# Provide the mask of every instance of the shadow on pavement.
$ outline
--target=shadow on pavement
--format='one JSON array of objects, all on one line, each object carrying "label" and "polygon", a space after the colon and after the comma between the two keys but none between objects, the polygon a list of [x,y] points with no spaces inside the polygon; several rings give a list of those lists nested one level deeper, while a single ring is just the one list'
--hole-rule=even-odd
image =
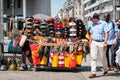
[{"label": "shadow on pavement", "polygon": [[110,73],[109,76],[113,76],[120,77],[120,71],[115,73]]},{"label": "shadow on pavement", "polygon": [[[85,72],[90,72],[91,70],[91,66],[82,66],[78,68],[79,72],[82,72],[80,71]],[[100,66],[98,66],[97,69],[97,71],[103,71],[101,69],[103,68]]]}]

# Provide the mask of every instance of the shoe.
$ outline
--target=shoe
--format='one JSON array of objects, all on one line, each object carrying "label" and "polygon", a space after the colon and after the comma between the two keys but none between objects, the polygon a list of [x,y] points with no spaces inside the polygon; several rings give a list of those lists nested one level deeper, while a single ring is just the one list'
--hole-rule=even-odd
[{"label": "shoe", "polygon": [[108,71],[105,71],[104,74],[104,76],[108,76]]},{"label": "shoe", "polygon": [[115,72],[118,72],[120,70],[117,68],[113,68],[114,73]]},{"label": "shoe", "polygon": [[109,67],[108,66],[107,71],[110,71],[112,69]]},{"label": "shoe", "polygon": [[96,76],[96,74],[90,74],[89,78],[95,78]]}]

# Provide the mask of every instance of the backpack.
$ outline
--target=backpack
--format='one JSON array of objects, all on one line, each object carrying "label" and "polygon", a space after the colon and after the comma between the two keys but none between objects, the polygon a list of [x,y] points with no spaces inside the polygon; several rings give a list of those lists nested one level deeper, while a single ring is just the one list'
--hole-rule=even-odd
[{"label": "backpack", "polygon": [[113,30],[115,27],[114,21],[110,21],[112,22]]}]

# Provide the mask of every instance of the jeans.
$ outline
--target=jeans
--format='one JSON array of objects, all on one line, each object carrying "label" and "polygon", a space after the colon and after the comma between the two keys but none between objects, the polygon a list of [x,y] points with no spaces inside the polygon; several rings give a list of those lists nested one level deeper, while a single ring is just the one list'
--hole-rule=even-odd
[{"label": "jeans", "polygon": [[[116,66],[115,59],[116,55],[115,52],[115,48],[114,44],[110,45],[107,45],[107,47],[106,54],[108,67],[113,66],[115,67]],[[110,53],[111,53],[111,54],[110,55]]]}]

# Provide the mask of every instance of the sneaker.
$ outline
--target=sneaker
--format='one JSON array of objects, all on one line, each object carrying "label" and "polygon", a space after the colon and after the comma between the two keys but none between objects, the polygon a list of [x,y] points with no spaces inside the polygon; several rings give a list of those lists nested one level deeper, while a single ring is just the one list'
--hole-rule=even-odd
[{"label": "sneaker", "polygon": [[104,76],[108,76],[108,71],[105,71],[104,74]]},{"label": "sneaker", "polygon": [[96,74],[90,74],[89,78],[95,78],[96,76]]}]

